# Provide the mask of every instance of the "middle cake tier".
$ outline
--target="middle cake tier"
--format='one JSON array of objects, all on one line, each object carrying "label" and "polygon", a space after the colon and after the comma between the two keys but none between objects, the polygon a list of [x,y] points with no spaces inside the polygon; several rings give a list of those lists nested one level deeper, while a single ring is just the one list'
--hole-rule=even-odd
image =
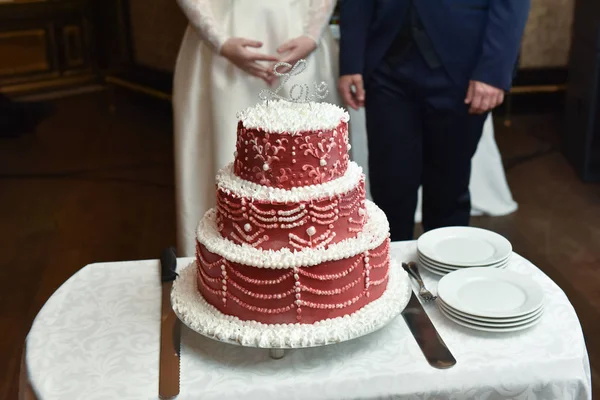
[{"label": "middle cake tier", "polygon": [[277,250],[285,248],[293,250],[301,250],[307,248],[326,248],[330,245],[358,235],[362,230],[367,217],[365,205],[365,185],[363,171],[355,162],[350,162],[344,175],[337,179],[323,184],[294,188],[287,190],[264,186],[244,180],[234,174],[232,164],[217,173],[217,199],[216,218],[217,228],[222,237],[239,244],[247,244],[260,250]]}]

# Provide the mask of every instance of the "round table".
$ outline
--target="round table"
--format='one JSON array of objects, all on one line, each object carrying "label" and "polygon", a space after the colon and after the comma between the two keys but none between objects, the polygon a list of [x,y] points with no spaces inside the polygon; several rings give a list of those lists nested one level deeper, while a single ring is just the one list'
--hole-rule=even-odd
[{"label": "round table", "polygon": [[[577,315],[563,291],[534,265],[515,254],[507,268],[529,276],[541,285],[545,294],[545,312],[541,322],[533,328],[519,333],[501,334],[482,333],[463,328],[444,318],[433,302],[424,304],[427,313],[457,360],[456,366],[447,370],[438,370],[429,366],[402,318],[398,318],[378,332],[349,342],[313,349],[294,350],[282,360],[271,360],[265,350],[239,347],[212,341],[183,328],[181,342],[181,390],[179,399],[235,399],[244,398],[277,399],[283,396],[292,399],[368,399],[391,397],[396,399],[483,398],[489,399],[530,398],[591,400],[591,375],[587,351]],[[160,303],[159,260],[96,264],[86,266],[61,286],[39,312],[27,337],[25,359],[26,379],[39,400],[68,399],[158,399],[158,387]],[[399,261],[416,260],[416,242],[392,243],[392,257]],[[438,277],[423,271],[423,277],[430,289],[435,293]],[[178,266],[186,266],[192,259],[179,259]]]}]

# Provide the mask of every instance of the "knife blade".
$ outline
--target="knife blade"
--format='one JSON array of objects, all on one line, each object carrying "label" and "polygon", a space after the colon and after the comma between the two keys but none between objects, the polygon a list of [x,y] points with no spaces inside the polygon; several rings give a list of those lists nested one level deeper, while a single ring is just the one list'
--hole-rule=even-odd
[{"label": "knife blade", "polygon": [[172,399],[178,396],[180,389],[180,324],[172,308],[170,298],[173,281],[177,278],[176,267],[177,261],[174,247],[169,247],[162,252],[160,260],[161,268],[162,295],[161,308],[161,326],[160,349],[159,380],[159,395],[160,399]]},{"label": "knife blade", "polygon": [[411,297],[408,304],[402,313],[404,319],[427,361],[432,367],[440,369],[446,369],[456,365],[456,360],[438,333],[414,292],[412,292]]}]

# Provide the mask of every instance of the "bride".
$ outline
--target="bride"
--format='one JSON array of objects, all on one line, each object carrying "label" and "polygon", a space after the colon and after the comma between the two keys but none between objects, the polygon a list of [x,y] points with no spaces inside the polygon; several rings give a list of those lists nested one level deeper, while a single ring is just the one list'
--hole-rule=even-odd
[{"label": "bride", "polygon": [[325,79],[330,89],[327,101],[338,104],[335,80],[337,76],[337,47],[328,28],[336,0],[177,0],[190,23],[181,46],[175,70],[173,99],[174,117],[174,137],[178,256],[191,256],[195,255],[195,229],[201,217],[215,202],[215,176],[218,169],[233,161],[236,140],[237,112],[257,103],[259,91],[275,84],[276,78],[271,70],[275,62],[284,61],[293,64],[303,57],[309,62],[301,76],[294,77],[296,83],[311,83]]}]

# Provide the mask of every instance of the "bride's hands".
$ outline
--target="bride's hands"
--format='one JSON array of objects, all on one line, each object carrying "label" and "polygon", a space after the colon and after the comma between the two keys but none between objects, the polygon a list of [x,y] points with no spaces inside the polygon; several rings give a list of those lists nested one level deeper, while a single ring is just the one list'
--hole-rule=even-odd
[{"label": "bride's hands", "polygon": [[316,49],[317,45],[313,39],[307,36],[300,36],[287,41],[276,50],[281,56],[280,61],[288,63],[293,66],[298,60],[306,58]]},{"label": "bride's hands", "polygon": [[220,54],[226,58],[235,65],[251,75],[261,78],[270,85],[275,79],[271,69],[258,63],[258,61],[276,62],[280,60],[277,57],[249,50],[248,48],[261,48],[263,44],[261,42],[244,38],[239,38],[235,37],[227,40],[221,48]]}]

